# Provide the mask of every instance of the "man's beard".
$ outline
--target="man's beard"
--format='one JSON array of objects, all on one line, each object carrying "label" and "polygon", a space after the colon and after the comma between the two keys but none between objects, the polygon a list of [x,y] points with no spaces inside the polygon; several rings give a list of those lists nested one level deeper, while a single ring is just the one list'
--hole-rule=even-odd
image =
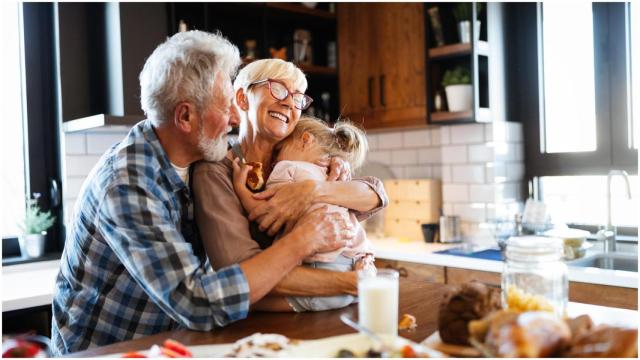
[{"label": "man's beard", "polygon": [[227,134],[231,129],[230,127],[226,129],[226,132],[222,134],[217,138],[213,140],[205,136],[204,131],[204,126],[201,126],[198,137],[198,147],[202,154],[204,159],[208,161],[218,161],[222,160],[225,156],[227,152]]}]

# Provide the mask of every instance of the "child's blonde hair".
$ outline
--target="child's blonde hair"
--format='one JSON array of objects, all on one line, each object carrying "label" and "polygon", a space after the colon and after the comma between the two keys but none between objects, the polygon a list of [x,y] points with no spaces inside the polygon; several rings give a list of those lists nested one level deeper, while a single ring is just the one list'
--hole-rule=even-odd
[{"label": "child's blonde hair", "polygon": [[292,134],[292,138],[299,138],[306,132],[313,135],[318,144],[331,156],[338,156],[349,162],[351,166],[354,170],[360,167],[364,162],[368,148],[368,143],[364,131],[349,121],[341,119],[337,121],[333,127],[329,127],[325,122],[317,118],[303,114],[298,122]]}]

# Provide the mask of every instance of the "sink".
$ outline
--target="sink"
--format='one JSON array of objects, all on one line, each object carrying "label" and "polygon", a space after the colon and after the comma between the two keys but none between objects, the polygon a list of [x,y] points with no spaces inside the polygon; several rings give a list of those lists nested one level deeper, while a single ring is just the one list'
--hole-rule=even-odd
[{"label": "sink", "polygon": [[601,253],[580,259],[568,262],[566,264],[570,266],[589,267],[594,267],[604,269],[609,269],[627,271],[638,272],[638,259],[636,255],[624,253]]}]

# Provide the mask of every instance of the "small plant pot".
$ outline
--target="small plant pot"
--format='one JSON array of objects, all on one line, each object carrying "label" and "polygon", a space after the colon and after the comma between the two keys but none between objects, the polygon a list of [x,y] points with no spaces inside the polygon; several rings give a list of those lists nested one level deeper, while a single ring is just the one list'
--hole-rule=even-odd
[{"label": "small plant pot", "polygon": [[445,87],[446,94],[447,98],[448,108],[450,112],[454,112],[465,111],[471,110],[472,106],[472,86],[467,84],[462,84],[460,85],[450,85]]},{"label": "small plant pot", "polygon": [[28,258],[37,258],[43,255],[45,246],[46,231],[41,232],[43,233],[37,234],[27,234],[23,235],[19,238],[19,242],[22,256]]},{"label": "small plant pot", "polygon": [[[458,29],[460,41],[462,43],[469,43],[471,39],[470,28],[470,20],[465,20],[467,21],[462,21],[458,22]],[[475,39],[478,40],[479,38],[481,23],[478,19],[475,23],[475,27],[474,31]]]}]

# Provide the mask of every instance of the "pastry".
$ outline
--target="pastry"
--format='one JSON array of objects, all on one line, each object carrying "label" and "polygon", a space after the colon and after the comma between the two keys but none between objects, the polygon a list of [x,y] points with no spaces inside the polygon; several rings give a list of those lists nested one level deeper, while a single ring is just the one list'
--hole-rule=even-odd
[{"label": "pastry", "polygon": [[252,167],[252,168],[248,173],[246,182],[247,186],[252,192],[257,192],[263,189],[264,183],[262,167],[262,162],[247,162],[246,164]]},{"label": "pastry", "polygon": [[468,337],[469,337],[468,327],[469,321],[480,319],[491,313],[501,308],[500,292],[498,289],[490,288],[479,282],[470,282],[458,287],[446,295],[440,305],[438,320],[438,327],[440,336],[443,342],[451,344],[469,345]]},{"label": "pastry", "polygon": [[417,326],[417,322],[415,317],[409,314],[404,314],[398,325],[398,329],[401,330],[411,330],[416,328]]},{"label": "pastry", "polygon": [[487,318],[470,322],[469,328],[472,338],[472,343],[477,344],[481,347],[484,353],[493,357],[550,357],[557,356],[563,353],[570,344],[571,334],[569,327],[564,321],[553,314],[545,311],[533,311],[520,313],[510,310],[503,310],[492,314]]},{"label": "pastry", "polygon": [[587,357],[591,358],[598,357],[612,358],[625,357],[637,358],[638,354],[638,329],[627,329],[623,328],[601,325],[589,331],[584,331],[577,334],[573,338],[570,349],[564,353],[564,357]]}]

